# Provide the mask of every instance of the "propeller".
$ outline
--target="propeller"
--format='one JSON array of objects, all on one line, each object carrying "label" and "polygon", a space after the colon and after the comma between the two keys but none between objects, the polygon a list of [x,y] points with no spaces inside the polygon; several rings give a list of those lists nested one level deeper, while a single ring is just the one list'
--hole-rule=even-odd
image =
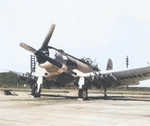
[{"label": "propeller", "polygon": [[[52,24],[46,36],[41,48],[38,50],[45,50],[46,49],[47,51],[48,48],[48,44],[53,33],[55,26],[55,24]],[[32,47],[22,42],[20,44],[21,47],[33,53],[37,52],[36,51],[36,49],[32,48]]]},{"label": "propeller", "polygon": [[37,52],[36,51],[35,49],[28,45],[22,42],[20,44],[21,47],[33,53]]},{"label": "propeller", "polygon": [[42,50],[46,48],[47,48],[47,46],[52,35],[55,27],[55,24],[52,24],[46,36],[41,48]]}]

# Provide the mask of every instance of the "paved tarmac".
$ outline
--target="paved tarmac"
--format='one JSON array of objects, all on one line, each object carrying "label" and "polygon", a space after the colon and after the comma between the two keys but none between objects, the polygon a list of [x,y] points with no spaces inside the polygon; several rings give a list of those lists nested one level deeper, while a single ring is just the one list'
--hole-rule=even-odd
[{"label": "paved tarmac", "polygon": [[77,100],[77,92],[71,93],[49,93],[43,92],[41,98],[34,98],[30,95],[30,92],[17,92],[12,95],[6,95],[0,94],[0,126],[150,126],[150,95],[124,95],[116,94],[110,95],[105,100],[101,94],[89,94],[89,100],[84,101],[80,100]]}]

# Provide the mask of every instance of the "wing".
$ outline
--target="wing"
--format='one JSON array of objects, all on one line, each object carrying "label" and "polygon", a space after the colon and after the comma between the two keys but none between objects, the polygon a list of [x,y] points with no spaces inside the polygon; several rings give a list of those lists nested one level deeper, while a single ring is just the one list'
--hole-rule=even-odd
[{"label": "wing", "polygon": [[25,73],[18,72],[10,70],[6,70],[8,71],[15,74],[19,76],[25,75]]},{"label": "wing", "polygon": [[100,81],[102,80],[108,83],[108,82],[120,85],[138,85],[139,83],[139,81],[147,80],[150,79],[150,66],[146,67],[134,69],[131,69],[119,71],[111,71],[101,72],[101,74],[99,79]]}]

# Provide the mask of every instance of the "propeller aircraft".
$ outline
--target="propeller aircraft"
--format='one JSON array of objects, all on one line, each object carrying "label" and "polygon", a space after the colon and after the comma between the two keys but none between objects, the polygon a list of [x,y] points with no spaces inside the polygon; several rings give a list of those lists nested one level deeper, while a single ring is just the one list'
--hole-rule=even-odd
[{"label": "propeller aircraft", "polygon": [[22,42],[20,44],[21,47],[31,52],[35,55],[37,60],[38,66],[44,70],[44,71],[37,75],[35,74],[38,78],[36,83],[32,88],[31,92],[34,97],[40,97],[41,93],[41,90],[44,79],[48,80],[49,81],[57,81],[55,82],[64,84],[72,82],[79,88],[78,93],[78,97],[80,98],[87,99],[88,97],[88,89],[90,89],[92,85],[93,85],[99,89],[103,89],[104,91],[104,96],[107,97],[107,93],[106,92],[109,87],[115,86],[131,85],[135,85],[139,84],[139,81],[150,79],[150,66],[141,68],[134,69],[130,69],[118,71],[114,71],[113,68],[113,64],[111,59],[109,59],[106,67],[106,71],[103,72],[99,70],[99,69],[96,64],[95,66],[90,63],[90,60],[86,59],[79,59],[66,53],[62,50],[48,45],[52,35],[55,28],[55,24],[52,24],[46,36],[42,45],[39,50],[37,50],[30,46]]}]

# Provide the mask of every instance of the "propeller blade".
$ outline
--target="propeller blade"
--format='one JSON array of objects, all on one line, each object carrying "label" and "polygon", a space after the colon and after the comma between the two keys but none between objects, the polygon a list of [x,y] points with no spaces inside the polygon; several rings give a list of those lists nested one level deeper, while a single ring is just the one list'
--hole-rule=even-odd
[{"label": "propeller blade", "polygon": [[46,36],[42,46],[41,49],[45,49],[47,46],[52,35],[55,27],[55,24],[52,24]]},{"label": "propeller blade", "polygon": [[20,44],[21,47],[33,53],[37,52],[36,51],[35,49],[28,45],[22,42]]}]

